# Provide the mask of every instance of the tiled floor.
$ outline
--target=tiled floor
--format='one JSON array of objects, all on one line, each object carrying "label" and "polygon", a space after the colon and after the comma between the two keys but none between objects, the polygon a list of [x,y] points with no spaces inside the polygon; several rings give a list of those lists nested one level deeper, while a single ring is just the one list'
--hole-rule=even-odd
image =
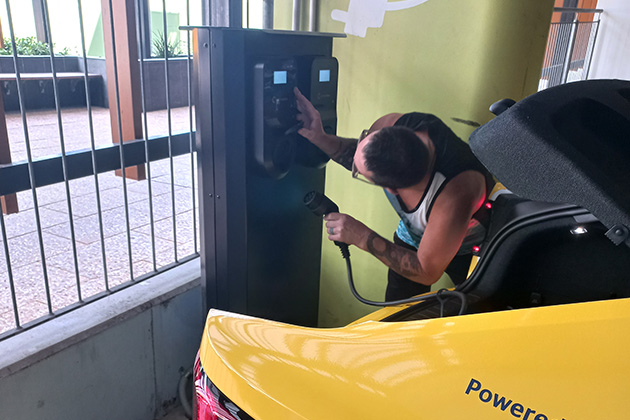
[{"label": "tiled floor", "polygon": [[[174,180],[172,185],[169,158],[150,164],[152,193],[149,201],[148,181],[126,180],[128,212],[126,212],[122,178],[110,172],[98,176],[101,217],[98,212],[95,178],[91,176],[63,183],[37,188],[36,199],[31,190],[18,193],[19,213],[4,216],[12,277],[14,285],[20,325],[48,314],[48,303],[45,278],[47,278],[52,310],[57,310],[79,300],[78,288],[83,298],[105,290],[106,280],[110,287],[123,283],[189,255],[198,250],[198,217],[194,188],[196,172],[190,154],[173,158]],[[33,160],[62,153],[56,111],[28,112],[27,123]],[[86,109],[69,109],[62,112],[65,152],[91,148],[91,139]],[[16,327],[9,278],[9,269],[0,235],[0,334]],[[27,158],[24,131],[20,114],[7,114],[12,160],[16,162]],[[108,109],[95,108],[93,114],[96,147],[112,143]],[[168,133],[166,111],[154,111],[147,115],[149,137]],[[189,108],[179,108],[172,111],[172,133],[190,131]],[[42,249],[45,256],[45,264],[41,261]],[[40,211],[35,212],[35,198]],[[150,204],[154,208],[151,217]]]}]

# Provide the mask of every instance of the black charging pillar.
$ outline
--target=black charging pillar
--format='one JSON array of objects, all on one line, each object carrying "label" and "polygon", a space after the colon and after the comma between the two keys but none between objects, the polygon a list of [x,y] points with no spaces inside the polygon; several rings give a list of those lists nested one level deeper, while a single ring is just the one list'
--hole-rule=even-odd
[{"label": "black charging pillar", "polygon": [[296,85],[320,110],[326,131],[333,134],[336,129],[337,62],[332,56],[332,34],[303,33],[208,27],[194,28],[194,83],[196,114],[196,138],[199,190],[202,287],[205,309],[216,308],[301,325],[314,326],[317,322],[321,250],[322,220],[314,216],[303,204],[303,197],[311,190],[323,191],[326,156],[297,134],[294,89]]}]

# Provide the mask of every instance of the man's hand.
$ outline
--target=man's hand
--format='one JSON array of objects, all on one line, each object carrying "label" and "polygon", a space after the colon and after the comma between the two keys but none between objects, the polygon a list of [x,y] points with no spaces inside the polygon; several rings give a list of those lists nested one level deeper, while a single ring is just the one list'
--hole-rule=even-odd
[{"label": "man's hand", "polygon": [[377,258],[390,268],[413,281],[423,284],[430,285],[439,279],[441,272],[436,277],[427,275],[423,270],[416,252],[404,248],[384,239],[361,222],[346,214],[340,213],[330,213],[325,216],[328,239],[356,246],[361,249],[368,252]]},{"label": "man's hand", "polygon": [[296,116],[297,120],[302,122],[303,126],[298,131],[299,134],[306,138],[317,146],[321,147],[321,137],[325,134],[321,120],[320,114],[306,97],[301,93],[297,87],[293,89],[296,97],[297,108],[300,113]]},{"label": "man's hand", "polygon": [[332,241],[336,241],[345,243],[349,245],[354,245],[366,251],[367,247],[367,239],[372,231],[365,225],[347,214],[339,213],[330,213],[324,217],[328,234],[328,238]]},{"label": "man's hand", "polygon": [[328,134],[324,131],[320,114],[306,97],[295,87],[294,92],[299,113],[296,118],[304,124],[298,131],[299,134],[307,139],[331,158],[350,171],[353,158],[355,152],[357,143],[356,139],[345,139],[332,134]]}]

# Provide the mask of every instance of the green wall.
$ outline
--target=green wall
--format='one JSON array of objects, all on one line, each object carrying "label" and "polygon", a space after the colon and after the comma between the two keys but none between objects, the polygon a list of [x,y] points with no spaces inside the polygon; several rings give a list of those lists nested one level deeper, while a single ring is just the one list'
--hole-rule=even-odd
[{"label": "green wall", "polygon": [[[429,0],[423,4],[402,11],[387,11],[381,29],[369,28],[364,38],[351,35],[334,41],[334,53],[340,64],[338,103],[338,135],[355,138],[377,118],[387,113],[417,111],[433,113],[444,120],[460,137],[467,139],[474,127],[452,120],[456,118],[484,124],[493,116],[487,109],[493,102],[508,97],[517,100],[536,92],[554,0]],[[398,220],[380,189],[351,180],[349,172],[334,164],[328,164],[326,193],[345,212],[362,221],[384,237],[391,238]],[[335,246],[325,238],[323,245],[319,322],[321,326],[338,326],[346,324],[376,309],[359,303],[351,294],[347,282],[345,264]],[[376,300],[383,300],[386,281],[386,267],[366,253],[351,246],[354,279],[361,294]],[[331,20],[332,9],[348,10],[349,0],[320,0],[319,31],[344,33],[344,23]],[[442,284],[449,285],[447,278]]]},{"label": "green wall", "polygon": [[91,40],[88,41],[87,54],[90,57],[105,57],[105,48],[104,41],[103,28],[102,15],[99,15],[94,31],[92,35]]},{"label": "green wall", "polygon": [[[93,33],[91,38],[88,42],[88,47],[87,55],[91,57],[105,57],[105,50],[103,34],[103,27],[102,16],[99,16]],[[179,46],[180,53],[185,53],[185,44],[182,44],[179,28],[180,24],[180,17],[179,13],[173,13],[167,12],[167,31],[169,35],[169,42]],[[152,47],[151,56],[153,56],[155,51],[154,42],[155,38],[163,36],[163,12],[151,11]]]}]

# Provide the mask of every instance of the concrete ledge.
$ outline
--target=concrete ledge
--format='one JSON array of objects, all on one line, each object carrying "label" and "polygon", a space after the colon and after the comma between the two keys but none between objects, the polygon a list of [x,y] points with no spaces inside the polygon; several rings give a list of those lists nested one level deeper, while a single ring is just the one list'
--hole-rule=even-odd
[{"label": "concrete ledge", "polygon": [[121,323],[200,285],[200,262],[197,258],[144,281],[96,301],[4,340],[0,342],[0,380],[22,370]]}]

